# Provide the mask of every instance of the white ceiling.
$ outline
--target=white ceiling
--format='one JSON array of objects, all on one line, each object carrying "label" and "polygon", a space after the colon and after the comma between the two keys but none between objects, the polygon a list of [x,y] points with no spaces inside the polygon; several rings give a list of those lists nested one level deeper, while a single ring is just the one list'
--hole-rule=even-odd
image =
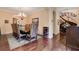
[{"label": "white ceiling", "polygon": [[79,7],[58,7],[57,10],[61,11],[70,10],[74,10],[79,9]]},{"label": "white ceiling", "polygon": [[33,12],[45,9],[47,8],[41,7],[0,7],[0,10],[9,11],[17,13],[21,12],[20,11],[25,13],[29,15],[30,14]]}]

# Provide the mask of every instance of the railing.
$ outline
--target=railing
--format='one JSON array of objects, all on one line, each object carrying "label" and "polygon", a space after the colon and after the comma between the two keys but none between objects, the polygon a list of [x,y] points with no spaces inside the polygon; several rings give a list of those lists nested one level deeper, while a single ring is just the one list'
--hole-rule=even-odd
[{"label": "railing", "polygon": [[73,22],[69,21],[65,19],[61,16],[60,17],[61,19],[73,26],[76,26],[77,24]]}]

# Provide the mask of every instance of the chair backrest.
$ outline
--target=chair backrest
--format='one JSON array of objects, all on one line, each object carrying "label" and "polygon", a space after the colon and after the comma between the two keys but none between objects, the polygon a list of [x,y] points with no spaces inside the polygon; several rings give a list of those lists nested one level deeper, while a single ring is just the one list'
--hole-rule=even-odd
[{"label": "chair backrest", "polygon": [[25,30],[26,32],[30,31],[31,27],[31,25],[30,24],[26,24],[25,26]]},{"label": "chair backrest", "polygon": [[18,37],[19,37],[18,28],[17,24],[12,24],[13,36]]}]

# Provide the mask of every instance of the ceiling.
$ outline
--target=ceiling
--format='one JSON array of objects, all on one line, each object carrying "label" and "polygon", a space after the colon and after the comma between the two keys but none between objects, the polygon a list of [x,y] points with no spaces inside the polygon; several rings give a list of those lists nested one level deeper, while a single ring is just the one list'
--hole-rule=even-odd
[{"label": "ceiling", "polygon": [[79,9],[78,7],[58,7],[57,9],[60,11],[72,10],[76,10]]},{"label": "ceiling", "polygon": [[0,7],[0,10],[9,11],[16,13],[23,12],[29,15],[34,12],[45,9],[47,8],[41,7]]}]

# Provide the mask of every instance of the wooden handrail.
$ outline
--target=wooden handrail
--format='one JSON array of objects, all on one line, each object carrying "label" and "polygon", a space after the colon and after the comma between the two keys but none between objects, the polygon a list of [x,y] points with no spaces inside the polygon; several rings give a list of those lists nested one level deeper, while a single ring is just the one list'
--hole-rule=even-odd
[{"label": "wooden handrail", "polygon": [[59,17],[63,19],[61,20],[63,20],[71,25],[78,25],[76,23],[66,20],[61,16]]}]

